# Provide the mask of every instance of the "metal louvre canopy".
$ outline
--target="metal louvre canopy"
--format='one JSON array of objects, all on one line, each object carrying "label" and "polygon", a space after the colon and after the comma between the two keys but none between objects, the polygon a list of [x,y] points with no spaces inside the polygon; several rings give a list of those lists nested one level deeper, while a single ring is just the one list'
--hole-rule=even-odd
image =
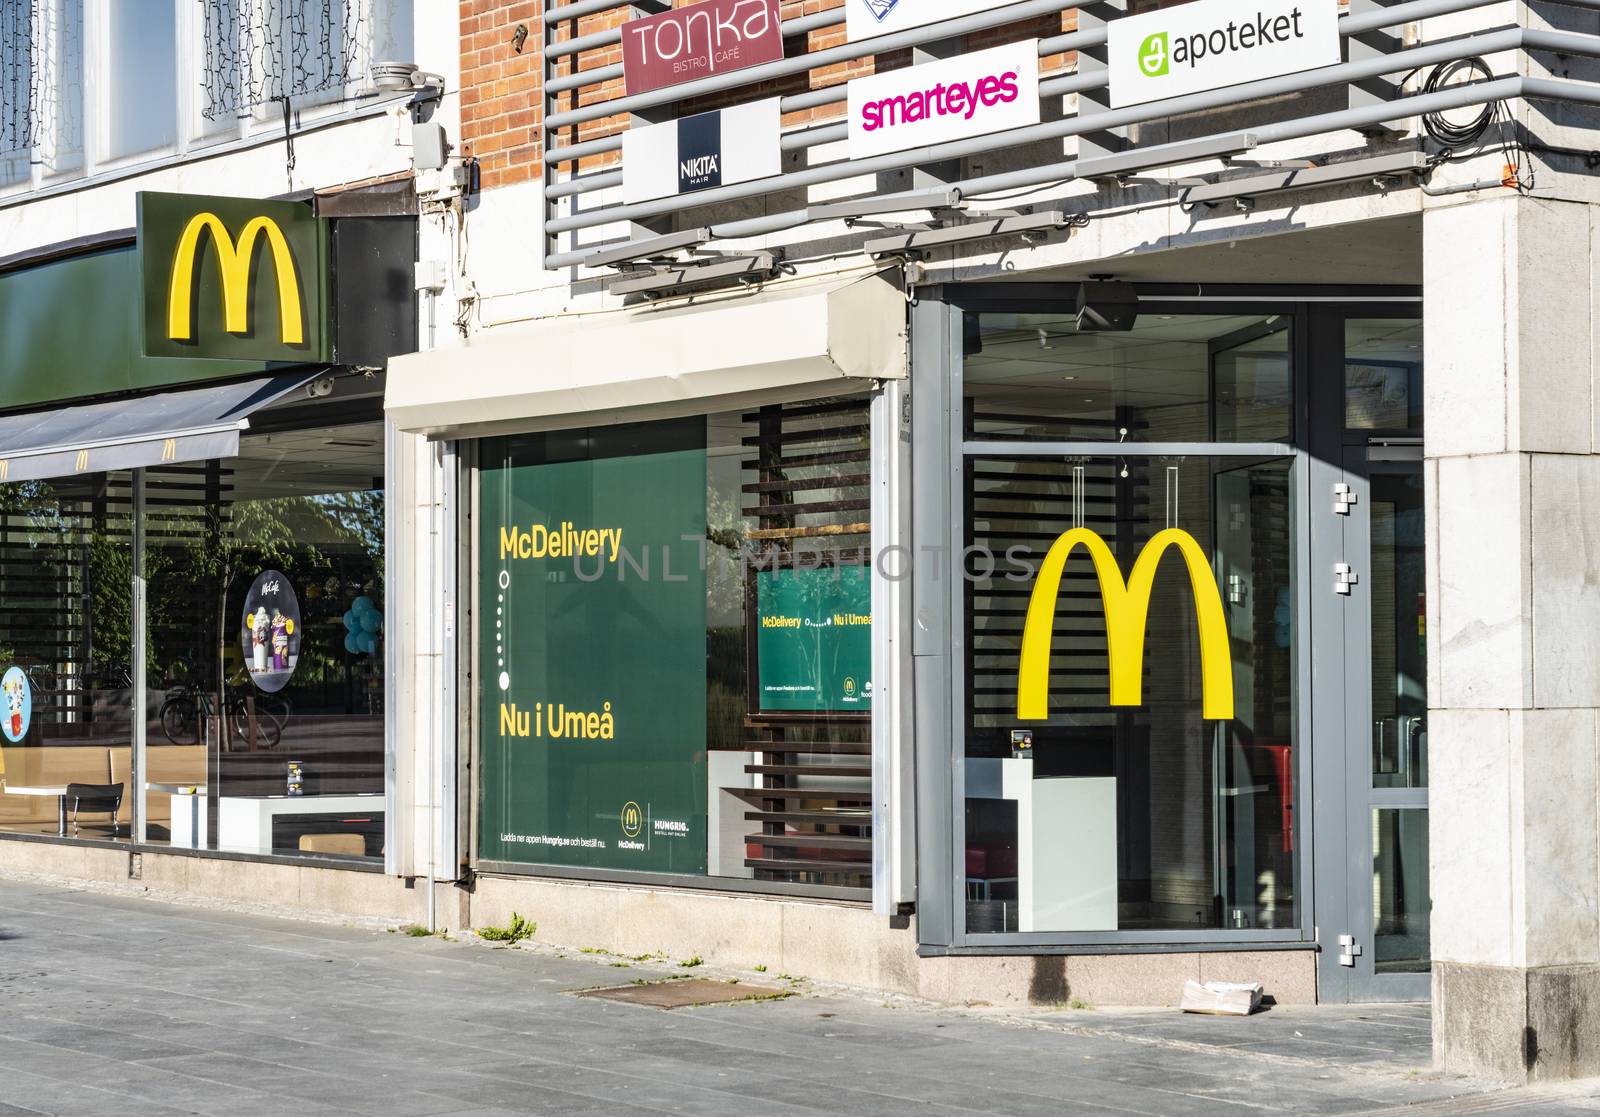
[{"label": "metal louvre canopy", "polygon": [[213,386],[116,401],[86,404],[0,418],[0,482],[17,482],[141,468],[237,455],[241,431],[248,427],[249,417],[326,372],[320,368]]},{"label": "metal louvre canopy", "polygon": [[[850,130],[839,116],[796,118],[847,100],[848,84],[830,75],[844,65],[885,53],[1072,11],[1059,0],[1017,0],[946,21],[854,42],[792,52],[780,61],[729,71],[636,95],[614,95],[621,68],[608,56],[621,36],[621,24],[581,35],[628,0],[573,0],[546,4],[543,108],[545,236],[544,266],[551,270],[582,266],[596,253],[662,234],[680,214],[758,197],[770,200],[761,215],[709,222],[711,242],[764,237],[837,217],[848,201],[829,190],[827,205],[810,207],[805,193],[817,187],[940,164],[1190,115],[1236,109],[1331,87],[1347,87],[1349,108],[1278,117],[1245,131],[1194,136],[1178,143],[1125,143],[1107,155],[1057,159],[1046,145],[1028,153],[1012,168],[985,173],[975,164],[944,185],[981,210],[984,195],[1050,188],[1078,179],[1122,175],[1242,154],[1257,147],[1401,123],[1416,116],[1525,98],[1584,105],[1600,104],[1600,86],[1584,72],[1553,78],[1525,76],[1520,58],[1503,61],[1487,81],[1446,85],[1434,93],[1407,91],[1402,78],[1416,71],[1471,57],[1551,52],[1563,57],[1600,58],[1600,37],[1591,32],[1502,25],[1495,0],[1364,0],[1339,17],[1339,35],[1363,46],[1338,64],[1117,109],[1102,105],[1110,77],[1106,65],[1085,53],[1107,44],[1108,22],[1081,20],[1077,30],[1034,38],[1040,57],[1060,60],[1040,75],[1040,96],[1052,100],[1088,95],[1040,123],[851,160],[836,150]],[[809,73],[815,87],[779,97],[779,109],[791,122],[778,140],[788,160],[779,175],[629,203],[621,200],[623,133],[714,94],[730,105],[770,96],[771,82]],[[1481,26],[1456,35],[1449,24],[1429,29],[1433,40],[1409,45],[1397,33],[1408,24],[1487,8]],[[843,7],[790,19],[783,35],[806,45],[809,33],[846,21]],[[920,208],[914,192],[880,192],[876,199],[903,197],[908,212]],[[1600,0],[1554,0],[1562,8],[1600,10]],[[579,165],[598,156],[609,157],[592,171]],[[613,239],[622,223],[637,223],[622,239]],[[1306,154],[1325,158],[1325,143]],[[597,122],[597,138],[581,138]],[[1230,167],[1214,172],[1226,182]],[[1367,97],[1374,84],[1385,92]]]},{"label": "metal louvre canopy", "polygon": [[895,269],[864,274],[768,284],[763,289],[699,297],[669,307],[605,312],[544,320],[476,335],[469,343],[391,359],[384,406],[400,430],[442,438],[474,437],[683,416],[850,392],[908,375],[907,304]]}]

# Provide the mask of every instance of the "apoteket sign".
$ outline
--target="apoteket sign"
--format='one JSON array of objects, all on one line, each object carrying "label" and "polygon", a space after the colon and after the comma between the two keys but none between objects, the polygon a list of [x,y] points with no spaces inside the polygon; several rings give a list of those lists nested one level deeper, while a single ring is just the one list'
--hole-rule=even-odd
[{"label": "apoteket sign", "polygon": [[1235,0],[1200,0],[1182,6],[1114,20],[1106,26],[1111,106],[1126,107],[1321,68],[1341,62],[1338,6],[1335,0],[1265,0],[1242,4]]},{"label": "apoteket sign", "polygon": [[707,77],[783,59],[783,43],[778,0],[709,0],[629,22],[622,27],[623,62],[626,93],[637,95]]}]

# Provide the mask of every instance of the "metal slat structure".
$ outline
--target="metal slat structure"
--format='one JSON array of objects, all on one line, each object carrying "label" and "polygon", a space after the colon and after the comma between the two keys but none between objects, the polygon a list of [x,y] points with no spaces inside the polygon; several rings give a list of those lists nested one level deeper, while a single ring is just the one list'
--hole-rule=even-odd
[{"label": "metal slat structure", "polygon": [[[952,187],[972,217],[984,212],[977,196],[1212,161],[1276,143],[1379,128],[1425,114],[1527,98],[1600,105],[1600,85],[1581,79],[1528,76],[1509,64],[1486,80],[1372,101],[1353,94],[1357,83],[1399,78],[1453,61],[1537,51],[1568,57],[1600,57],[1600,35],[1508,26],[1403,46],[1379,54],[1356,50],[1340,65],[1122,109],[1048,112],[1044,123],[865,159],[850,159],[831,149],[848,137],[844,120],[813,117],[846,99],[845,73],[860,77],[879,56],[891,56],[897,69],[906,50],[976,34],[985,42],[1036,40],[1040,57],[1061,63],[1041,73],[1040,94],[1047,104],[1105,88],[1109,77],[1103,65],[1077,67],[1076,54],[1106,44],[1106,25],[1094,20],[1076,28],[1076,8],[1047,0],[1027,0],[932,25],[856,42],[836,43],[844,8],[792,17],[782,25],[790,50],[785,59],[634,95],[623,92],[618,55],[624,21],[645,10],[610,0],[547,5],[544,15],[544,262],[547,269],[575,268],[654,236],[671,233],[674,221],[706,231],[712,244],[777,234],[847,215],[851,199],[829,194],[825,205],[795,204],[816,188],[860,178],[862,211],[880,212],[902,192],[883,189],[883,178],[936,164],[1004,153],[1009,170],[989,174],[966,162]],[[786,170],[773,177],[629,204],[621,200],[623,133],[642,124],[771,97],[776,91],[786,121],[781,142]],[[1301,98],[1306,115],[1267,114],[1259,125],[1187,137],[1175,144],[1130,142],[1093,166],[1060,156],[1061,141],[1110,129],[1128,130],[1217,110],[1251,111],[1268,99]],[[1490,6],[1493,0],[1407,0],[1399,3],[1359,6],[1339,19],[1345,40]],[[770,202],[761,215],[716,221],[718,207],[755,198]],[[1232,172],[1223,164],[1206,180],[1224,196]],[[1327,145],[1312,145],[1305,158],[1337,168]],[[1349,107],[1325,112],[1329,88],[1345,91]],[[1336,171],[1300,177],[1299,183],[1351,181]],[[1600,0],[1559,0],[1566,7],[1598,10]],[[920,208],[917,191],[904,190],[907,212]],[[1423,152],[1425,143],[1413,138],[1403,146]],[[1044,21],[1060,33],[1040,34]],[[1440,153],[1432,150],[1424,174]]]}]

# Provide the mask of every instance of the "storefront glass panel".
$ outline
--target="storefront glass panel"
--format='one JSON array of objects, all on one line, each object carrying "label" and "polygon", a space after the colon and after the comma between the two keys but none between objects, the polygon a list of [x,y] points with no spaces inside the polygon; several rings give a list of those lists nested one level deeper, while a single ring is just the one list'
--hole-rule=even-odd
[{"label": "storefront glass panel", "polygon": [[850,399],[658,422],[484,440],[478,448],[476,571],[479,857],[484,862],[591,874],[671,874],[854,894],[870,889],[871,608],[867,548],[867,401]]},{"label": "storefront glass panel", "polygon": [[132,756],[133,553],[132,480],[129,474],[92,474],[66,479],[0,485],[0,707],[1,829],[16,832],[127,841],[133,809]]},{"label": "storefront glass panel", "polygon": [[1073,314],[984,313],[966,318],[964,376],[967,401],[966,431],[969,439],[1011,441],[1206,442],[1287,442],[1293,433],[1290,318],[1284,315],[1179,313],[1140,313],[1131,332],[1080,332]]},{"label": "storefront glass panel", "polygon": [[967,928],[969,933],[1287,928],[1296,926],[1293,461],[1193,457],[969,458],[966,590],[970,681],[966,749]]},{"label": "storefront glass panel", "polygon": [[148,839],[180,847],[250,853],[376,859],[384,850],[384,452],[381,422],[257,434],[242,441],[239,457],[146,470],[146,577],[148,581],[147,733]]},{"label": "storefront glass panel", "polygon": [[1345,425],[1352,430],[1421,431],[1423,424],[1423,335],[1421,319],[1392,318],[1388,319],[1349,319],[1345,327]]}]

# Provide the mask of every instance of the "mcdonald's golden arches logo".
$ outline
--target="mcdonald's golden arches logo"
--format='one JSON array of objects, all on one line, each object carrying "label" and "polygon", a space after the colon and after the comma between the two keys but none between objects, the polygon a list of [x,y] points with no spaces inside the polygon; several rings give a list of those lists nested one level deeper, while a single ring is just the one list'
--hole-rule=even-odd
[{"label": "mcdonald's golden arches logo", "polygon": [[193,282],[197,253],[206,234],[217,253],[223,291],[225,331],[241,336],[250,330],[250,280],[257,239],[265,238],[276,276],[281,341],[288,346],[304,343],[304,313],[294,259],[280,225],[270,217],[258,216],[247,222],[235,243],[222,220],[212,212],[202,212],[191,218],[181,234],[173,258],[168,299],[168,337],[179,342],[194,339]]},{"label": "mcdonald's golden arches logo", "polygon": [[86,450],[80,450],[77,455],[76,459],[75,466],[77,472],[86,472],[89,467],[89,452]]},{"label": "mcdonald's golden arches logo", "polygon": [[634,838],[640,834],[642,827],[642,811],[638,804],[630,801],[623,808],[620,815],[620,823],[625,837]]},{"label": "mcdonald's golden arches logo", "polygon": [[9,479],[9,460],[0,459],[0,481],[5,481]]},{"label": "mcdonald's golden arches logo", "polygon": [[1183,558],[1192,585],[1199,631],[1203,685],[1202,716],[1209,720],[1231,720],[1234,715],[1234,693],[1231,652],[1220,594],[1205,552],[1191,534],[1179,529],[1162,530],[1145,546],[1126,582],[1112,550],[1100,536],[1081,526],[1064,533],[1050,548],[1038,574],[1028,608],[1022,643],[1017,699],[1019,720],[1047,719],[1052,642],[1058,594],[1066,562],[1080,545],[1088,552],[1098,577],[1106,623],[1111,707],[1141,706],[1146,632],[1154,582],[1163,555],[1175,547]]},{"label": "mcdonald's golden arches logo", "polygon": [[161,457],[161,461],[166,462],[174,462],[177,458],[177,442],[175,438],[167,438],[163,443]]}]

